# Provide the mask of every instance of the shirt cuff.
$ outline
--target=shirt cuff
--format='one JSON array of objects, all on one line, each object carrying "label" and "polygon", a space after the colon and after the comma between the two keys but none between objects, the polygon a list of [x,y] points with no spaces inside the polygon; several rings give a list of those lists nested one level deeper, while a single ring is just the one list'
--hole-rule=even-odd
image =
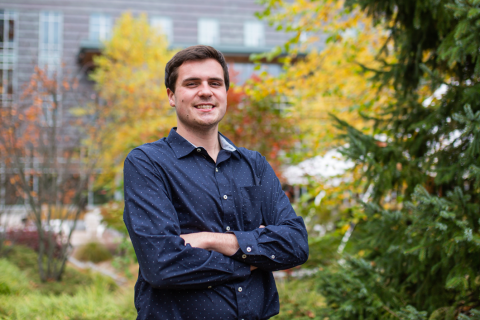
[{"label": "shirt cuff", "polygon": [[[240,250],[244,253],[242,254],[251,255],[260,255],[260,250],[258,246],[257,239],[255,236],[254,232],[248,231],[234,231],[231,233],[234,233],[236,237],[239,244]],[[234,255],[237,255],[238,251],[237,253]]]}]

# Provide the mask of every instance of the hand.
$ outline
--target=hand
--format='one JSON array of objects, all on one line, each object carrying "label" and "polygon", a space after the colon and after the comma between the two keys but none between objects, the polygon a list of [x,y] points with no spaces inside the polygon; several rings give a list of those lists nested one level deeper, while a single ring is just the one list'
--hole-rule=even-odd
[{"label": "hand", "polygon": [[[216,250],[210,247],[216,247],[215,243],[214,245],[209,244],[209,240],[213,240],[214,238],[218,236],[223,237],[221,236],[225,235],[231,238],[231,234],[223,234],[207,232],[198,232],[200,233],[183,234],[179,236],[184,239],[185,243],[186,244],[184,245],[189,244],[193,247],[205,249],[210,250]],[[265,228],[265,226],[260,224],[259,228]],[[238,246],[238,242],[237,240],[237,244]]]},{"label": "hand", "polygon": [[179,236],[185,241],[185,245],[189,244],[193,247],[198,248],[214,251],[221,253],[227,256],[231,256],[237,252],[239,248],[238,240],[234,234],[217,233],[209,232],[198,232],[200,233],[183,234]]},{"label": "hand", "polygon": [[179,236],[185,241],[185,245],[189,244],[193,247],[197,248],[208,249],[207,246],[206,236],[207,232],[198,232],[200,233],[182,234]]},{"label": "hand", "polygon": [[[182,234],[179,236],[185,241],[185,245],[189,244],[193,247],[198,248],[209,250],[216,251],[225,255],[231,256],[237,252],[239,248],[238,240],[234,234],[215,233],[209,232],[198,232],[200,233]],[[252,271],[258,268],[254,266],[250,266],[250,271]],[[259,228],[265,228],[265,225],[260,225]]]}]

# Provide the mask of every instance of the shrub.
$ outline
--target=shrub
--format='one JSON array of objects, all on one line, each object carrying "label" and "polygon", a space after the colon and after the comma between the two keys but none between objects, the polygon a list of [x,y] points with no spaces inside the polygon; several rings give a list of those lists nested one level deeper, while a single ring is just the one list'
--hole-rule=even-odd
[{"label": "shrub", "polygon": [[[30,248],[38,252],[39,250],[39,235],[37,230],[19,229],[14,230],[10,230],[6,232],[6,239],[15,245],[22,245]],[[61,245],[60,235],[56,234],[52,232],[44,231],[44,237],[45,235],[44,244],[44,248],[48,248],[48,237],[52,237],[52,239],[55,244],[53,253],[55,257],[59,257],[62,249],[62,243]]]},{"label": "shrub", "polygon": [[98,319],[107,320],[135,319],[136,315],[136,311],[133,304],[133,291],[131,288],[112,291],[109,289],[110,279],[100,275],[92,276],[93,284],[80,288],[76,294],[72,296],[67,294],[57,295],[45,295],[35,290],[22,296],[5,296],[1,297],[0,310],[0,319],[16,320],[19,319],[34,319],[57,320],[71,319],[94,320]]},{"label": "shrub", "polygon": [[110,202],[106,204],[101,207],[101,215],[103,216],[103,220],[107,225],[107,226],[116,230],[124,234],[125,235],[129,235],[125,225],[123,221],[123,213],[124,205],[123,201],[121,202]]},{"label": "shrub", "polygon": [[106,261],[111,259],[112,255],[106,247],[102,244],[98,242],[90,242],[78,248],[75,254],[76,259],[83,261],[90,261],[96,263]]},{"label": "shrub", "polygon": [[[41,282],[38,271],[37,254],[30,248],[23,246],[14,246],[5,259],[22,271],[26,278],[39,293],[58,295],[63,294],[74,295],[81,287],[90,286],[93,282],[93,278],[91,272],[81,272],[67,266],[63,275],[61,281],[55,281]],[[110,290],[112,290],[117,286],[112,279],[111,281]],[[0,270],[4,271],[1,267]]]},{"label": "shrub", "polygon": [[310,278],[293,279],[289,277],[284,280],[277,281],[277,286],[279,294],[280,304],[280,314],[273,318],[276,320],[303,319],[324,319],[325,315],[325,306],[324,299],[315,289],[315,282]]},{"label": "shrub", "polygon": [[0,259],[0,295],[15,295],[24,293],[28,291],[31,287],[25,273],[21,271],[18,267],[9,261],[5,259]]}]

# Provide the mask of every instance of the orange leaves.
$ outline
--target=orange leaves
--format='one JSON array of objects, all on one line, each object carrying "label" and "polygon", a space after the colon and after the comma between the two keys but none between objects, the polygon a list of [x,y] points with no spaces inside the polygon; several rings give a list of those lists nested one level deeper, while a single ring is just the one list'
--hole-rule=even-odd
[{"label": "orange leaves", "polygon": [[228,91],[228,109],[226,114],[220,125],[220,131],[234,142],[236,145],[260,152],[270,163],[279,177],[281,177],[281,172],[280,168],[283,164],[283,155],[292,148],[296,140],[296,135],[294,129],[294,122],[292,118],[288,118],[278,108],[278,103],[279,97],[275,95],[266,96],[258,100],[255,97],[248,94],[244,85],[243,87],[234,87]]},{"label": "orange leaves", "polygon": [[17,175],[13,175],[15,176],[11,176],[10,179],[9,178],[11,184],[14,185],[18,182],[20,181],[20,177]]},{"label": "orange leaves", "polygon": [[64,89],[68,91],[69,89],[70,91],[70,83],[64,80],[62,83],[62,85],[64,88]]}]

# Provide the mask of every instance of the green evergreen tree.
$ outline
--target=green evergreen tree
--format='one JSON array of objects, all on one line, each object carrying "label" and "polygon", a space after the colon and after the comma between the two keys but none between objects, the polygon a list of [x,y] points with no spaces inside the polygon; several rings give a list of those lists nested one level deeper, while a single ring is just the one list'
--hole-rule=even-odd
[{"label": "green evergreen tree", "polygon": [[[403,0],[348,0],[347,6],[359,6],[389,30],[393,46],[387,45],[381,50],[389,50],[397,59],[395,65],[385,63],[381,70],[375,70],[375,81],[383,85],[394,85],[396,103],[385,107],[384,112],[375,119],[375,125],[370,135],[361,132],[337,118],[338,127],[345,131],[340,138],[349,145],[341,151],[364,169],[364,175],[369,181],[370,200],[363,205],[366,219],[357,225],[341,262],[324,268],[316,277],[319,291],[324,295],[327,305],[325,316],[334,319],[480,319],[480,51],[480,0],[474,0]],[[425,86],[429,86],[432,93],[441,87],[447,88],[444,94],[427,103],[421,100]],[[379,136],[386,138],[386,143],[378,141]]]}]

